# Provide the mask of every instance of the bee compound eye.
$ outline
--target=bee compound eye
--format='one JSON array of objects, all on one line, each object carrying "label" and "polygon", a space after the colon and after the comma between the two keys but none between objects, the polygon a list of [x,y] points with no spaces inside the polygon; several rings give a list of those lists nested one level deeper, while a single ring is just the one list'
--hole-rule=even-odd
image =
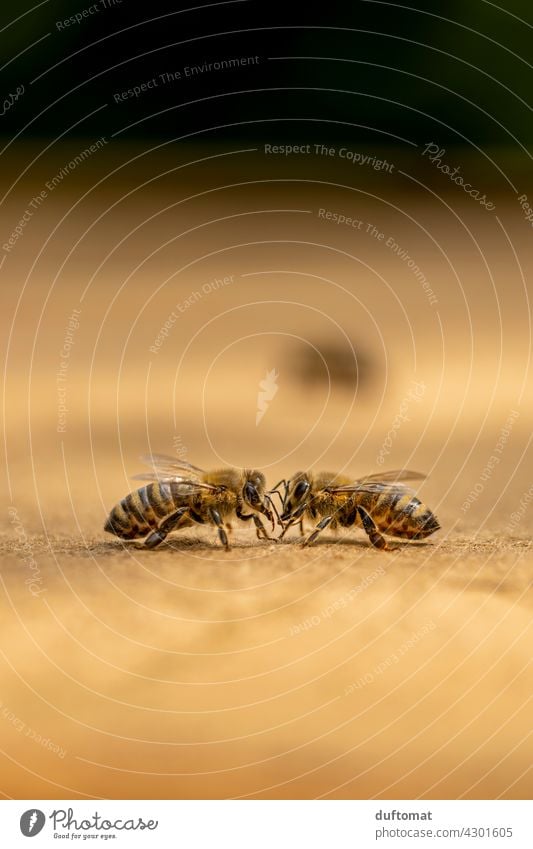
[{"label": "bee compound eye", "polygon": [[251,482],[247,482],[244,487],[243,493],[245,500],[252,504],[256,503],[260,500],[257,491],[255,487]]},{"label": "bee compound eye", "polygon": [[300,481],[297,485],[294,492],[295,497],[300,500],[307,494],[310,484],[306,481]]}]

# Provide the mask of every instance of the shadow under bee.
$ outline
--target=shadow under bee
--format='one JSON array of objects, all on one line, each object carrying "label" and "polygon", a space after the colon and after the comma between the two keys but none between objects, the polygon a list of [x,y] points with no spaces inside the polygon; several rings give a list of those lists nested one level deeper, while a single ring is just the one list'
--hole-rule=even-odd
[{"label": "shadow under bee", "polygon": [[[331,537],[327,538],[317,538],[313,545],[314,548],[318,547],[322,548],[327,547],[334,548],[338,546],[365,550],[370,551],[374,550],[379,551],[372,546],[369,547],[368,541],[363,538],[356,538],[349,536],[338,538]],[[400,540],[393,538],[394,552],[417,549],[435,548],[435,544],[431,542],[416,540]],[[284,546],[288,545],[302,548],[302,537],[293,537],[280,540],[280,545]]]}]

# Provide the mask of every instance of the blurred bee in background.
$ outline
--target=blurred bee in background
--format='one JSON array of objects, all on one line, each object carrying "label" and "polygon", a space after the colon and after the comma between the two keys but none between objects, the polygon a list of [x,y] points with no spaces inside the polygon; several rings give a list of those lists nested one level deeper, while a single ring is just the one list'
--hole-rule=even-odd
[{"label": "blurred bee in background", "polygon": [[264,475],[256,470],[241,470],[230,468],[207,472],[183,460],[155,453],[141,459],[154,470],[150,473],[136,475],[135,478],[152,482],[128,494],[112,509],[103,530],[129,540],[146,537],[142,547],[152,549],[161,544],[170,532],[198,524],[211,524],[217,527],[220,541],[227,551],[230,547],[224,522],[236,517],[243,521],[253,520],[258,538],[271,539],[258,514],[263,514],[271,524],[274,531],[275,521],[269,503],[277,514],[269,495],[265,493],[266,484]]},{"label": "blurred bee in background", "polygon": [[[416,496],[413,490],[404,485],[401,481],[422,479],[426,476],[414,471],[401,470],[380,473],[353,481],[348,478],[330,473],[298,472],[287,481],[281,481],[270,493],[277,492],[282,501],[281,521],[284,525],[280,540],[293,524],[300,523],[300,529],[303,534],[303,519],[320,520],[313,531],[305,539],[303,546],[311,545],[326,527],[362,528],[367,534],[372,545],[379,549],[393,550],[381,534],[412,540],[423,539],[438,530],[440,526],[432,512]],[[284,496],[279,491],[280,485],[284,485]]]}]

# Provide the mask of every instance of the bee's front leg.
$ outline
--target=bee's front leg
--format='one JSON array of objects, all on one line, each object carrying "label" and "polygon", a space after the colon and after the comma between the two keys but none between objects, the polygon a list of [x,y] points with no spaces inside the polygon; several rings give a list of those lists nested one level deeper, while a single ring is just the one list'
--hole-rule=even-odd
[{"label": "bee's front leg", "polygon": [[267,539],[271,540],[274,539],[269,536],[259,517],[254,513],[248,514],[242,513],[242,505],[239,505],[236,510],[236,514],[239,519],[243,521],[248,521],[253,519],[256,529],[257,539]]},{"label": "bee's front leg", "polygon": [[236,509],[236,515],[239,520],[244,521],[248,521],[252,519],[253,518],[253,514],[247,514],[243,513],[242,508],[242,503],[239,503]]},{"label": "bee's front leg", "polygon": [[307,504],[302,504],[297,509],[284,524],[282,532],[278,537],[278,541],[281,541],[284,537],[289,528],[296,524],[299,524],[300,530],[300,536],[304,536],[304,515]]},{"label": "bee's front leg", "polygon": [[214,508],[210,508],[209,511],[210,516],[215,525],[217,526],[219,538],[226,551],[230,550],[227,534],[219,512]]},{"label": "bee's front leg", "polygon": [[286,533],[289,529],[294,523],[289,520],[289,521],[285,522],[281,533],[277,539],[278,539],[278,541],[284,540],[283,539]]},{"label": "bee's front leg", "polygon": [[278,542],[277,539],[269,536],[269,535],[261,520],[257,514],[252,514],[251,518],[252,518],[256,527],[256,533],[258,539],[264,539]]}]

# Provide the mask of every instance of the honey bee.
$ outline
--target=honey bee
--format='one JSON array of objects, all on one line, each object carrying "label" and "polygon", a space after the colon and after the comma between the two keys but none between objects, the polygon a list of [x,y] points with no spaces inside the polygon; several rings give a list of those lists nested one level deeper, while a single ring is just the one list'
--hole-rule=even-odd
[{"label": "honey bee", "polygon": [[[304,539],[303,546],[311,545],[326,527],[361,527],[367,534],[372,545],[379,549],[394,550],[387,543],[382,533],[393,537],[415,540],[425,538],[439,529],[440,525],[433,514],[402,481],[424,479],[425,475],[414,471],[400,470],[371,475],[354,481],[342,476],[324,472],[314,475],[309,472],[298,472],[288,481],[282,481],[271,492],[278,492],[282,500],[282,510],[280,518],[284,528],[279,538],[283,537],[290,526],[299,522],[302,533],[304,517],[315,521],[320,519],[314,530]],[[281,484],[286,488],[283,497],[278,491]]]},{"label": "honey bee", "polygon": [[271,539],[258,514],[262,514],[275,526],[273,514],[266,502],[270,503],[277,514],[270,497],[265,491],[266,485],[264,474],[256,470],[241,470],[230,468],[207,472],[185,461],[156,453],[141,459],[153,468],[153,472],[138,475],[134,478],[152,482],[128,494],[112,509],[103,530],[129,540],[145,537],[143,548],[152,549],[161,544],[170,532],[197,524],[211,524],[217,527],[220,541],[227,551],[230,547],[224,523],[235,517],[243,521],[253,520],[258,538]]}]

